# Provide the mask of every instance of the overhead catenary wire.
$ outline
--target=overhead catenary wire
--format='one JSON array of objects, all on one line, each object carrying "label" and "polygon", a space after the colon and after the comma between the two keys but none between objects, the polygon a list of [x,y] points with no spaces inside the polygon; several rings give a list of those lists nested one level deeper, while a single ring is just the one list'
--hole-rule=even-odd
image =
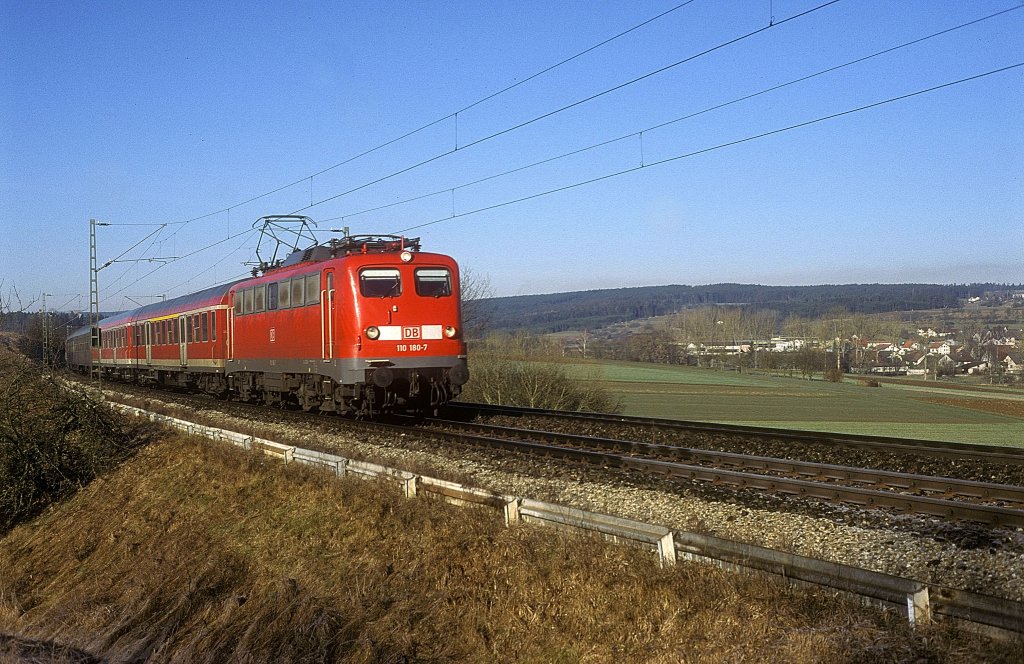
[{"label": "overhead catenary wire", "polygon": [[658,14],[555,63],[546,67],[539,71],[472,102],[444,116],[423,124],[418,127],[322,169],[302,177],[294,181],[220,209],[177,222],[168,222],[168,225],[185,225],[227,212],[234,208],[240,207],[288,189],[402,141],[441,123],[454,118],[458,115],[527,83],[585,55],[669,15],[696,1],[686,0]]},{"label": "overhead catenary wire", "polygon": [[[219,263],[213,263],[205,269],[197,273],[190,276],[187,280],[167,289],[170,293],[190,283],[191,281],[215,268]],[[246,245],[248,241],[248,236],[234,249],[223,256],[225,259],[243,249]]]},{"label": "overhead catenary wire", "polygon": [[1009,71],[1024,67],[1024,61],[971,76],[930,87],[883,100],[768,131],[701,149],[621,170],[612,173],[510,200],[404,228],[392,232],[400,234],[426,227],[527,201],[650,168],[753,141],[871,109]]},{"label": "overhead catenary wire", "polygon": [[[314,178],[392,145],[452,118],[479,105],[556,69],[668,15],[690,4],[696,0],[686,0],[658,14],[547,67],[516,82],[471,103],[445,116],[426,123],[417,128],[292,182],[226,207],[181,221],[163,223],[160,227],[172,225],[179,227],[166,238],[172,240],[186,225],[224,213],[230,215],[231,210],[280,192],[309,180],[310,184],[311,208],[319,204],[312,200],[312,182]],[[399,174],[423,166],[424,162],[389,176],[394,177]],[[118,283],[128,273],[127,269],[114,283]],[[446,153],[435,158],[443,157]]]},{"label": "overhead catenary wire", "polygon": [[[106,286],[108,289],[113,287],[130,274],[132,266],[127,266],[123,271]],[[141,255],[145,256],[149,254],[149,253],[160,238],[160,234],[159,232],[146,237],[152,237],[152,238],[148,245],[141,251]],[[147,238],[143,238],[140,242],[135,245],[141,244]],[[165,238],[160,245],[162,248],[164,242],[169,238]],[[161,228],[157,230],[163,230],[164,224],[160,224]],[[122,224],[109,224],[112,226],[118,226]]]},{"label": "overhead catenary wire", "polygon": [[734,140],[617,171],[571,184],[550,189],[529,195],[459,213],[392,231],[395,234],[401,234],[439,224],[555,194],[628,174],[754,141],[884,106],[934,92],[1014,70],[1024,67],[1024,61],[966,77],[852,108]]},{"label": "overhead catenary wire", "polygon": [[452,192],[536,167],[639,136],[689,119],[745,101],[858,64],[977,24],[1017,10],[1024,9],[1024,5],[1018,5],[890,47],[806,75],[719,103],[691,113],[635,131],[521,166],[456,185],[446,187],[423,194],[397,201],[320,220],[327,222],[358,216]]},{"label": "overhead catenary wire", "polygon": [[[174,237],[186,225],[195,221],[226,212],[230,214],[230,209],[246,204],[304,182],[308,179],[318,176],[340,166],[401,140],[466,110],[484,101],[478,101],[445,117],[427,124],[420,128],[329,167],[288,184],[234,205],[181,222],[173,222],[180,227],[168,237]],[[454,152],[463,150],[500,135],[513,131],[519,127],[514,127],[503,130],[488,137],[478,139],[470,144],[456,147],[370,182],[320,201],[312,202],[307,206],[298,209],[289,214],[296,214],[324,203],[414,170],[448,155]],[[676,6],[617,35],[570,57],[535,74],[529,78],[535,78],[602,46],[691,3],[694,0],[689,0]],[[721,45],[663,68],[618,86],[613,89],[620,89],[628,85],[676,66],[722,47]],[[586,100],[581,100],[570,105],[545,114],[543,117],[548,117],[601,96],[613,90],[609,90],[590,97]],[[811,13],[826,6],[840,2],[842,0],[830,0],[828,2],[786,19],[788,21]],[[762,28],[749,34],[730,41],[729,43],[734,43],[768,28]],[[487,98],[492,98],[525,82],[525,80],[516,85],[511,85]],[[543,118],[536,118],[518,126],[525,126]],[[183,259],[193,254],[187,254],[177,259]]]},{"label": "overhead catenary wire", "polygon": [[774,23],[754,30],[716,45],[697,53],[586,97],[512,126],[487,135],[464,145],[450,149],[416,163],[373,180],[333,195],[306,206],[294,210],[289,214],[297,214],[331,201],[367,188],[424,166],[450,155],[478,145],[589,102],[680,66],[750,38],[838,3],[843,0],[830,0]]},{"label": "overhead catenary wire", "polygon": [[[369,211],[381,209],[406,202],[408,202],[448,192],[454,193],[454,190],[489,180],[534,166],[542,163],[546,163],[572,154],[576,154],[603,145],[637,135],[658,128],[693,117],[702,113],[706,113],[719,108],[732,104],[738,103],[744,100],[776,90],[786,86],[794,84],[812,77],[819,76],[834,70],[851,65],[864,60],[875,57],[894,50],[905,47],[918,42],[964,27],[965,27],[993,17],[1002,14],[1022,8],[1022,6],[1016,6],[1018,7],[1013,7],[970,22],[929,35],[907,43],[877,52],[859,59],[829,68],[801,78],[797,79],[753,93],[752,94],[737,98],[721,104],[698,111],[689,115],[650,127],[644,129],[615,139],[611,139],[602,143],[577,150],[561,155],[543,160],[539,162],[507,171],[498,174],[492,175],[467,183],[453,187],[446,187],[443,189],[429,194],[425,194],[395,203],[391,203],[353,213],[349,213],[340,217],[335,217],[334,219],[346,217],[364,213]],[[336,198],[350,192],[344,192],[318,202],[315,201],[309,206],[296,211],[297,212],[308,209],[315,206]],[[429,222],[427,225],[457,217],[465,216],[465,213],[457,215],[453,207],[452,216]],[[557,191],[575,187],[587,183],[577,183],[566,187],[547,191],[549,192],[543,192],[539,195],[545,195],[549,193],[554,193]],[[200,252],[218,245],[219,242],[189,253],[181,258],[186,258]],[[833,0],[833,2],[826,3],[803,13],[805,14],[835,3],[841,0]],[[531,198],[536,196],[532,196],[512,201],[508,201],[497,206],[498,207]],[[777,25],[781,25],[786,22],[798,17],[804,14],[799,14],[774,24]],[[557,109],[528,122],[536,121],[538,119],[549,116],[554,113],[558,112],[558,109]],[[397,174],[407,172],[423,163],[400,170]],[[655,162],[648,164],[640,164],[644,167],[648,167],[653,165],[657,165],[665,162],[664,161]],[[164,267],[162,264],[142,277],[143,278]],[[624,171],[609,175],[613,176],[640,169],[629,169]],[[471,214],[484,211],[486,209],[492,209],[489,207],[468,212]],[[224,209],[216,212],[217,213],[211,213],[211,215],[226,211],[230,214],[231,207]],[[476,143],[474,142],[459,147],[459,149],[465,149]],[[428,161],[431,161],[451,153],[453,151],[449,151]],[[501,133],[506,133],[515,129],[515,127],[504,129]],[[762,31],[767,28],[762,28],[749,34],[755,34]],[[229,240],[239,236],[237,235],[226,237],[225,240]],[[574,102],[574,106],[585,102],[585,100],[581,100],[578,102]],[[711,149],[716,149],[720,147],[724,147],[729,144],[725,144],[723,145],[715,147]],[[602,176],[601,178],[597,178],[597,180],[604,179],[609,176]],[[646,76],[652,75],[657,72],[649,72]],[[671,159],[683,158],[682,156],[678,156]],[[785,128],[779,131],[785,131],[791,128]],[[480,140],[485,140],[491,137],[485,137]],[[605,92],[606,93],[615,89],[613,88]],[[308,176],[302,180],[304,180],[313,176]],[[376,180],[373,184],[382,180]],[[414,226],[411,228],[417,228],[420,226]],[[492,137],[500,134],[493,134]],[[249,202],[256,199],[249,199],[251,200],[246,202]],[[753,140],[749,138],[743,140]],[[692,155],[682,155],[685,156],[694,156]],[[627,83],[621,85],[628,85],[628,81]],[[676,65],[668,65],[670,67]],[[525,125],[517,125],[521,127]],[[319,173],[326,172],[327,171],[322,171]],[[163,224],[167,226],[171,224]],[[186,223],[184,222],[176,222],[179,223]],[[281,191],[278,189],[274,191]],[[118,293],[122,292],[124,289],[122,291],[118,291]],[[714,48],[720,48],[721,46]],[[203,215],[206,216],[211,216],[209,215]],[[301,182],[301,180],[296,182]]]},{"label": "overhead catenary wire", "polygon": [[[233,235],[226,237],[177,258],[176,260],[182,260],[198,254],[213,248],[233,239],[246,235],[254,234],[259,230],[251,228]],[[142,281],[173,262],[169,261],[161,264],[135,280],[136,283]],[[105,295],[101,301],[105,302],[122,293],[135,284],[129,284],[112,293]]]}]

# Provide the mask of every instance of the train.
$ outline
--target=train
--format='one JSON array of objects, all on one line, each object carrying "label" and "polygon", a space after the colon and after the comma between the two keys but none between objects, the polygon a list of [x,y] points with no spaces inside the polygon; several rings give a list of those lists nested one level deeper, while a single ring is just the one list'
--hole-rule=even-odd
[{"label": "train", "polygon": [[296,250],[282,260],[253,271],[251,277],[105,317],[95,326],[84,326],[67,337],[66,354],[70,369],[141,383],[204,392],[221,397],[367,418],[390,412],[432,413],[457,396],[470,377],[462,328],[458,265],[450,256],[422,251],[419,239],[388,235],[350,235]]}]

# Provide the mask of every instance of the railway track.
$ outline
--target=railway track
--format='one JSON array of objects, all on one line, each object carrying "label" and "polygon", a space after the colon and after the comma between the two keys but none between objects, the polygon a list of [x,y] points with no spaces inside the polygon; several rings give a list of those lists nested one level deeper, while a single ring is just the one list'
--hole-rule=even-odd
[{"label": "railway track", "polygon": [[873,436],[782,429],[609,414],[573,412],[456,402],[448,405],[448,413],[467,421],[482,416],[547,418],[569,422],[586,422],[620,426],[644,427],[656,431],[744,436],[798,442],[808,442],[824,446],[851,448],[888,453],[906,453],[921,457],[941,458],[1020,466],[1024,466],[1024,448]]},{"label": "railway track", "polygon": [[1010,485],[852,467],[707,450],[638,441],[617,439],[435,419],[425,421],[432,428],[459,430],[485,436],[516,438],[574,448],[616,452],[639,458],[668,461],[686,465],[712,469],[734,469],[819,482],[828,482],[963,499],[987,503],[1010,503],[1016,507],[1024,507],[1024,487]]},{"label": "railway track", "polygon": [[[742,489],[752,489],[805,498],[819,499],[867,508],[889,508],[903,513],[975,522],[995,526],[1024,527],[1024,487],[919,475],[705,451],[657,444],[445,420],[427,420],[422,424],[398,425],[363,423],[367,427],[393,427],[395,432],[408,434],[410,430],[443,441],[528,453],[544,457],[630,471],[654,478],[685,482],[700,482]],[[702,462],[709,465],[696,465],[665,457]]]},{"label": "railway track", "polygon": [[[474,405],[452,408],[463,420],[401,418],[401,422],[372,422],[323,417],[296,411],[273,411],[289,419],[312,420],[336,430],[359,430],[378,435],[415,436],[443,443],[493,449],[623,471],[656,480],[704,484],[840,503],[865,508],[885,508],[902,513],[1024,529],[1024,487],[997,483],[871,469],[724,452],[616,438],[600,437],[462,421],[484,414],[541,417],[675,428],[681,423],[665,420]],[[895,439],[838,436],[700,423],[682,423],[683,428],[691,425],[703,432],[723,431],[732,434],[782,436],[833,443],[868,444],[876,448],[889,441],[927,455],[933,449],[945,451],[943,445]],[[997,449],[980,451],[986,461],[1009,458],[1011,463],[1024,463],[1024,454],[997,455]],[[248,405],[235,403],[241,407],[250,412]]]}]

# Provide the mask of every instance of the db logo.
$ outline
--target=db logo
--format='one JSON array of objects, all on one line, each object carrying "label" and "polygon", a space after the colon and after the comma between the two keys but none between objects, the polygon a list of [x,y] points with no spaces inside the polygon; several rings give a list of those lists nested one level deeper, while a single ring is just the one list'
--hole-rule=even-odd
[{"label": "db logo", "polygon": [[419,327],[403,327],[403,339],[419,339],[421,335],[421,331]]}]

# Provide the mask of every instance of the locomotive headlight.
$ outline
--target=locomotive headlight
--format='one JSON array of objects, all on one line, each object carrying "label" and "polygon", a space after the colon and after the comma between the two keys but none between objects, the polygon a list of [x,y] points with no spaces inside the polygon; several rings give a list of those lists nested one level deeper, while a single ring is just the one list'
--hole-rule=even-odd
[{"label": "locomotive headlight", "polygon": [[411,262],[414,254],[410,251],[406,250],[401,252],[400,257],[401,261],[406,263]]},{"label": "locomotive headlight", "polygon": [[452,326],[446,326],[444,329],[444,333],[446,337],[450,339],[454,338],[457,334],[457,329]]},{"label": "locomotive headlight", "polygon": [[380,334],[380,330],[375,326],[369,326],[365,331],[367,338],[371,340],[375,340],[379,338]]}]

